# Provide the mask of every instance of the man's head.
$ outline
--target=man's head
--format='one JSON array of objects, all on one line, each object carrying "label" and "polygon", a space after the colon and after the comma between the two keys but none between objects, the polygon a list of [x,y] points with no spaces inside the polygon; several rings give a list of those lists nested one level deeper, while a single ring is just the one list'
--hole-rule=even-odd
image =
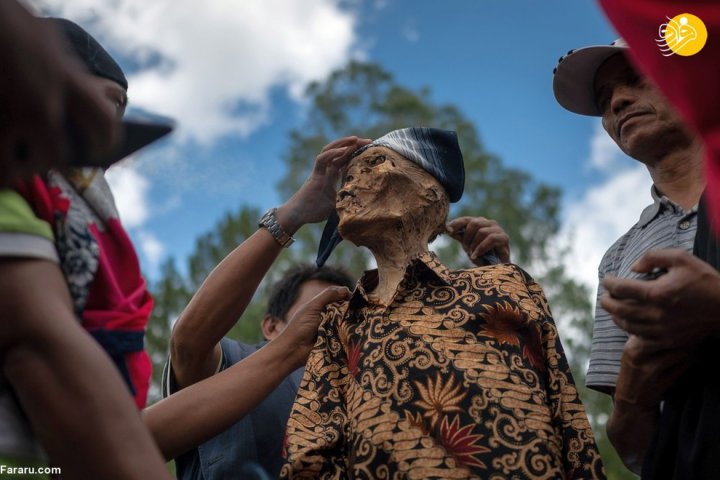
[{"label": "man's head", "polygon": [[344,286],[352,290],[354,286],[354,282],[348,273],[341,269],[327,266],[319,267],[302,264],[288,270],[279,281],[274,284],[270,292],[267,311],[262,321],[261,326],[264,338],[269,341],[276,337],[285,329],[295,313],[302,305],[310,300],[326,288],[332,286]]},{"label": "man's head", "polygon": [[448,195],[438,181],[430,174],[422,168],[390,148],[379,146],[365,150],[351,161],[344,176],[341,188],[338,193],[336,207],[340,219],[338,229],[343,238],[347,239],[358,245],[369,245],[374,238],[385,238],[384,230],[406,226],[414,229],[413,233],[422,237],[424,241],[429,241],[443,230],[449,207]]},{"label": "man's head", "polygon": [[465,176],[463,159],[455,132],[425,127],[412,127],[392,131],[358,150],[349,164],[336,200],[338,212],[329,218],[321,239],[316,263],[321,266],[344,236],[358,245],[368,246],[378,238],[377,233],[381,233],[385,236],[396,229],[414,228],[412,240],[429,241],[441,231],[447,216],[447,202],[457,202],[462,197]]},{"label": "man's head", "polygon": [[68,20],[60,18],[50,18],[45,19],[61,32],[72,52],[83,63],[91,77],[89,84],[90,88],[96,89],[99,97],[107,100],[108,104],[120,118],[124,113],[127,103],[127,93],[128,84],[125,76],[121,68],[105,49],[87,32],[80,26]]},{"label": "man's head", "polygon": [[669,103],[651,83],[636,71],[627,58],[627,46],[621,39],[608,46],[594,46],[573,50],[561,58],[554,72],[553,87],[555,96],[560,105],[572,112],[585,115],[600,116],[605,129],[621,150],[631,157],[651,166],[671,153],[689,147],[694,141],[694,137]]}]

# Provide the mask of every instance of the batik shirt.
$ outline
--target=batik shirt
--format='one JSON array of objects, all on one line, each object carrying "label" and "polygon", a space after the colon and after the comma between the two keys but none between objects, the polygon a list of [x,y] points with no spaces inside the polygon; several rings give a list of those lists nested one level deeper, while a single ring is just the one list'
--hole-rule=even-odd
[{"label": "batik shirt", "polygon": [[349,301],[331,305],[324,311],[316,345],[311,353],[288,424],[286,443],[286,461],[281,478],[381,478],[385,479],[488,478],[504,479],[573,478],[604,478],[603,467],[584,408],[578,396],[562,347],[541,287],[519,267],[509,264],[449,272],[432,254],[424,254],[410,265],[389,306],[373,303],[367,294],[377,285],[377,271],[366,272]]}]

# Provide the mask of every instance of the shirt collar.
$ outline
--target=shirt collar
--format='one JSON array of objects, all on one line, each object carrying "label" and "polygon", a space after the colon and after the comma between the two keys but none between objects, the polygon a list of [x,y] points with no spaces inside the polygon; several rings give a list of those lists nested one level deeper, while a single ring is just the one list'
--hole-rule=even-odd
[{"label": "shirt collar", "polygon": [[[428,251],[413,259],[407,268],[401,285],[407,281],[408,277],[426,272],[437,279],[446,284],[451,284],[450,270],[446,266],[442,264],[434,253]],[[372,269],[364,272],[363,276],[359,279],[351,298],[351,302],[361,299],[367,303],[371,303],[368,297],[368,292],[373,290],[377,286],[378,278],[378,269]]]},{"label": "shirt collar", "polygon": [[[661,194],[657,189],[655,185],[652,185],[651,190],[651,195],[653,199],[653,203],[644,209],[638,222],[639,227],[643,228],[656,218],[659,213],[666,210],[670,210],[676,213],[684,211],[682,207],[674,202],[666,196]],[[687,213],[695,212],[698,206],[696,206]]]}]

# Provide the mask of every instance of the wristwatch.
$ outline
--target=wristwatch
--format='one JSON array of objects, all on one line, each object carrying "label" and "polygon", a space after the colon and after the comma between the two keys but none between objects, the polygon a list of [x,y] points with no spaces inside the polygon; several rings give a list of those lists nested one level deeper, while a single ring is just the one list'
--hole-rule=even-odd
[{"label": "wristwatch", "polygon": [[263,215],[259,221],[258,226],[266,228],[281,247],[286,248],[290,246],[295,241],[293,237],[285,232],[277,221],[276,214],[277,208],[271,208]]}]

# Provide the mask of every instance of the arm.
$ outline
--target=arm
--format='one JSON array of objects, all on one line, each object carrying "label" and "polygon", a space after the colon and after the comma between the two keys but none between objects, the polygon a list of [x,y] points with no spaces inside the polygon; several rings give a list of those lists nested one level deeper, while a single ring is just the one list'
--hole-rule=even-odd
[{"label": "arm", "polygon": [[[282,249],[266,229],[260,229],[232,252],[214,269],[193,297],[174,327],[170,341],[171,361],[177,384],[182,388],[215,374],[221,355],[220,341],[241,316],[268,270]],[[340,172],[355,150],[370,141],[346,136],[326,146],[317,158],[311,175],[297,193],[276,212],[278,222],[289,235],[306,223],[313,223],[326,219],[334,209],[336,186]]]},{"label": "arm", "polygon": [[308,358],[303,378],[287,424],[285,456],[286,462],[280,473],[281,479],[335,479],[346,478],[350,475],[348,469],[348,436],[349,424],[346,411],[346,402],[362,402],[362,389],[353,389],[355,395],[348,392],[348,382],[352,382],[346,360],[347,354],[339,334],[339,326],[345,306],[339,307],[335,306],[325,310],[318,332],[318,339]]},{"label": "arm", "polygon": [[510,263],[509,237],[502,228],[494,220],[490,220],[483,217],[460,217],[450,221],[447,225],[448,232],[453,239],[459,241],[471,261],[478,266],[486,265],[483,256],[492,251],[496,254],[500,263]]},{"label": "arm", "polygon": [[292,372],[304,364],[317,336],[317,329],[321,317],[320,313],[328,303],[341,301],[350,297],[349,291],[343,287],[330,287],[301,307],[282,334],[266,346],[239,363],[216,375],[183,389],[143,411],[143,418],[166,459],[173,458],[196,446],[223,431],[255,407]]},{"label": "arm", "polygon": [[668,272],[654,280],[643,280],[606,278],[603,283],[609,294],[601,299],[602,306],[610,313],[618,326],[629,333],[637,335],[649,341],[658,348],[694,347],[710,334],[720,330],[720,273],[707,263],[684,251],[678,249],[650,250],[633,265],[633,270],[638,273],[648,274],[658,268]]},{"label": "arm", "polygon": [[654,435],[659,414],[659,406],[664,393],[676,382],[689,366],[688,358],[690,354],[687,350],[676,349],[668,350],[658,350],[639,337],[632,335],[627,342],[623,353],[622,362],[614,397],[614,408],[607,425],[608,437],[625,464],[631,471],[640,474],[645,453]]},{"label": "arm", "polygon": [[574,379],[543,289],[531,276],[518,267],[514,267],[523,275],[529,295],[538,310],[532,311],[527,303],[521,302],[529,320],[524,336],[523,354],[527,354],[538,373],[546,376],[546,395],[553,417],[553,422],[562,442],[562,460],[566,478],[605,479],[605,474],[603,465],[586,411],[576,387]]},{"label": "arm", "polygon": [[11,185],[17,178],[64,164],[68,152],[67,124],[72,123],[89,149],[90,154],[105,152],[119,140],[120,124],[114,112],[96,89],[90,87],[90,81],[82,65],[64,47],[64,39],[55,30],[53,26],[34,17],[15,0],[0,1],[0,62],[3,66],[3,73],[0,77],[0,113],[0,186]]},{"label": "arm", "polygon": [[602,306],[611,314],[616,324],[631,334],[624,351],[615,397],[615,408],[608,424],[608,435],[628,467],[636,471],[640,468],[644,454],[654,433],[660,403],[666,391],[674,385],[690,364],[691,351],[709,334],[718,330],[720,303],[720,276],[716,270],[694,256],[679,250],[657,250],[646,253],[632,268],[639,273],[649,273],[655,268],[663,268],[668,272],[656,280],[633,280],[608,277],[602,282],[608,293],[600,299]]},{"label": "arm", "polygon": [[163,479],[170,478],[157,449],[141,420],[129,394],[114,366],[96,343],[80,326],[74,315],[70,297],[64,278],[57,265],[46,260],[0,259],[0,319],[0,348],[3,372],[14,389],[52,463],[61,467],[68,478],[142,479],[152,478]]}]

